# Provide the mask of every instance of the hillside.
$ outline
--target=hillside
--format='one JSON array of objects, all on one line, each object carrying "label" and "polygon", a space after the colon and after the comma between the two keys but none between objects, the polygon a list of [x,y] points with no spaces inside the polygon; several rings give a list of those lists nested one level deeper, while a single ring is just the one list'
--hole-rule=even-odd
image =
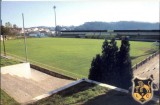
[{"label": "hillside", "polygon": [[[77,26],[63,26],[57,25],[57,29],[58,28],[57,30],[157,30],[158,29],[159,31],[159,27],[160,23],[156,22],[158,23],[141,22],[131,21],[127,21],[111,22],[104,22],[96,21],[94,22],[85,22],[84,24]],[[54,30],[54,27],[44,26],[37,26],[35,27],[29,27],[32,28],[46,28]]]},{"label": "hillside", "polygon": [[118,22],[87,22],[79,26],[75,27],[74,31],[75,30],[138,30],[136,29],[143,30],[141,29],[146,30],[159,29],[159,23],[153,23],[143,22],[127,21],[122,21]]}]

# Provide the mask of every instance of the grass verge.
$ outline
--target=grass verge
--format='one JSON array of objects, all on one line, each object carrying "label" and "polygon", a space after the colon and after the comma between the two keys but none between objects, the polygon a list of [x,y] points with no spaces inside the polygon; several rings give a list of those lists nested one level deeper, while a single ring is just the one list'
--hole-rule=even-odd
[{"label": "grass verge", "polygon": [[21,105],[17,102],[5,92],[1,89],[0,91],[1,93],[1,98],[0,105]]},{"label": "grass verge", "polygon": [[12,65],[20,63],[20,62],[10,59],[4,58],[5,57],[0,57],[0,67]]},{"label": "grass verge", "polygon": [[[59,92],[56,94],[51,95],[51,96],[38,101],[34,103],[29,104],[31,105],[141,105],[132,98],[131,95],[113,90],[110,89],[105,87],[99,86],[98,85],[86,82],[82,82],[78,84],[69,88]],[[149,102],[143,105],[158,105],[156,102],[152,101]]]}]

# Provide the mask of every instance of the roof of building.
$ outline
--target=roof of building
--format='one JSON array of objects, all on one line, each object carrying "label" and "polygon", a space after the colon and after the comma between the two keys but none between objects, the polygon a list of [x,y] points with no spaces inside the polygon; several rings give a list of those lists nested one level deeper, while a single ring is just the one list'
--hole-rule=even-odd
[{"label": "roof of building", "polygon": [[62,30],[64,31],[60,31],[63,32],[160,32],[160,30]]}]

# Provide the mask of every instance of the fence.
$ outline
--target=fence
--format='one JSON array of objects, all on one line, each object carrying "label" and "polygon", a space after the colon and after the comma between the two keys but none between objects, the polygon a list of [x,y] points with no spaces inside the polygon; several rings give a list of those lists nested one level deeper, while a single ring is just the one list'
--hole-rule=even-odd
[{"label": "fence", "polygon": [[154,53],[145,59],[140,62],[136,64],[132,67],[132,70],[136,70],[137,69],[148,61],[154,57],[159,54],[159,51],[158,51]]}]

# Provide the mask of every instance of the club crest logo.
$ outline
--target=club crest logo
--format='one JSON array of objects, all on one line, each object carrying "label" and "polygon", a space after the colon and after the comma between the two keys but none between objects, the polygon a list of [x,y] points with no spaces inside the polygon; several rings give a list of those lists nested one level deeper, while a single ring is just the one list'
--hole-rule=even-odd
[{"label": "club crest logo", "polygon": [[137,77],[133,79],[132,82],[133,83],[132,90],[132,96],[134,99],[142,104],[146,103],[147,102],[152,99],[153,94],[153,90],[152,83],[153,82],[151,78],[147,79],[144,79],[138,78]]}]

